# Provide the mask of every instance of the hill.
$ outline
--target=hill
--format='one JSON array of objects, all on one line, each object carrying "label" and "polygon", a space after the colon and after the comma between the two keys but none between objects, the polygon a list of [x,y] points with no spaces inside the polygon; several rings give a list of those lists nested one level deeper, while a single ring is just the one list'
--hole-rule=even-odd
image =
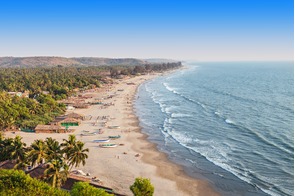
[{"label": "hill", "polygon": [[77,58],[55,57],[0,57],[0,67],[4,68],[11,67],[25,67],[23,68],[32,67],[52,67],[61,66],[65,67],[70,66],[101,66],[122,65],[142,65],[147,63],[147,61],[133,58],[119,58],[117,59],[105,58],[85,57]]}]

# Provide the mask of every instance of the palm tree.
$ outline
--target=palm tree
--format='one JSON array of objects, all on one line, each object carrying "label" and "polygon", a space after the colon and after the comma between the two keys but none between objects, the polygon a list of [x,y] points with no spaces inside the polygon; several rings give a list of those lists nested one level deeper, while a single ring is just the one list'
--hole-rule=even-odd
[{"label": "palm tree", "polygon": [[67,159],[69,158],[70,152],[74,147],[76,144],[76,136],[71,134],[70,136],[69,134],[69,138],[68,140],[64,139],[62,140],[65,142],[60,145],[64,147],[63,150],[63,151],[65,154]]},{"label": "palm tree", "polygon": [[88,157],[89,156],[85,153],[88,152],[89,152],[89,150],[88,148],[84,149],[84,143],[80,141],[78,141],[74,147],[69,151],[68,162],[70,167],[71,165],[71,170],[73,166],[78,167],[82,163],[83,167],[84,166]]},{"label": "palm tree", "polygon": [[18,136],[16,136],[13,140],[10,147],[9,146],[10,156],[11,154],[10,159],[12,160],[16,160],[16,163],[15,168],[19,168],[17,169],[24,168],[26,165],[26,161],[27,156],[26,149],[26,144],[20,140],[22,140],[22,137]]},{"label": "palm tree", "polygon": [[63,156],[62,152],[61,147],[58,141],[54,139],[50,138],[46,138],[45,142],[47,146],[46,151],[46,160],[50,162],[52,160],[60,160],[64,157]]},{"label": "palm tree", "polygon": [[46,143],[42,140],[35,140],[31,145],[30,151],[29,151],[28,155],[28,159],[31,163],[32,166],[38,165],[44,163],[47,156],[46,151],[47,153],[47,147]]},{"label": "palm tree", "polygon": [[52,161],[48,163],[48,168],[44,171],[45,177],[45,181],[46,181],[53,187],[60,188],[62,185],[67,179],[68,174],[69,174],[68,170],[68,166],[65,162],[65,161],[61,159],[62,160],[52,160]]},{"label": "palm tree", "polygon": [[1,156],[0,157],[0,161],[10,160],[12,159],[11,157],[11,153],[12,149],[11,147],[13,142],[13,138],[5,138],[1,141],[0,146],[0,152]]}]

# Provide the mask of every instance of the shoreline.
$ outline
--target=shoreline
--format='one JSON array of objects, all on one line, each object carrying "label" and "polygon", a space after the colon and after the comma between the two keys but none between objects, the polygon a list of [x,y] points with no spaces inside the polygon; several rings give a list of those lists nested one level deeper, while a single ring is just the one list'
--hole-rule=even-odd
[{"label": "shoreline", "polygon": [[[191,177],[184,171],[183,167],[173,162],[169,159],[167,154],[158,150],[157,145],[149,140],[147,134],[142,131],[142,128],[139,123],[139,119],[136,115],[134,105],[135,97],[138,91],[139,86],[144,83],[142,83],[137,86],[133,96],[134,97],[133,102],[133,114],[132,118],[137,122],[133,124],[139,134],[140,132],[140,137],[137,138],[131,148],[139,153],[143,154],[142,160],[146,163],[157,166],[157,175],[167,179],[175,181],[178,189],[184,192],[188,195],[203,195],[210,196],[221,195],[210,186],[208,182],[198,179]],[[163,74],[168,75],[175,71],[187,68],[185,67],[178,69]]]},{"label": "shoreline", "polygon": [[[16,135],[23,137],[23,141],[29,145],[36,139],[44,139],[48,137],[54,138],[61,142],[63,139],[67,139],[70,134],[76,135],[77,139],[84,142],[86,148],[89,148],[88,158],[85,166],[81,166],[73,169],[78,169],[90,174],[89,178],[95,177],[100,180],[100,184],[112,188],[116,192],[127,195],[133,195],[129,188],[133,184],[136,177],[142,177],[150,179],[155,188],[154,195],[219,195],[206,181],[194,179],[186,174],[182,167],[169,160],[167,155],[157,149],[157,145],[149,141],[147,135],[143,133],[139,124],[139,120],[135,113],[134,106],[134,101],[139,85],[147,81],[163,75],[169,74],[177,70],[168,71],[168,72],[144,75],[128,78],[115,80],[114,84],[105,86],[95,92],[87,92],[82,94],[91,96],[87,101],[93,101],[102,98],[103,102],[110,105],[106,107],[99,105],[93,105],[86,109],[76,109],[72,111],[67,111],[67,113],[74,112],[86,116],[90,116],[93,118],[84,121],[77,127],[70,127],[76,130],[72,133],[26,133],[22,132],[10,133],[5,134],[6,137],[13,137]],[[120,139],[110,141],[110,143],[115,143],[119,146],[115,148],[100,148],[97,143],[92,142],[96,139],[104,139],[111,135],[121,135]],[[103,133],[92,136],[81,136],[84,130],[94,132],[100,129]],[[112,129],[108,126],[119,126],[121,129]],[[114,94],[114,96],[105,100],[104,98]],[[100,118],[107,115],[107,120]],[[132,85],[127,84],[132,82]]]}]

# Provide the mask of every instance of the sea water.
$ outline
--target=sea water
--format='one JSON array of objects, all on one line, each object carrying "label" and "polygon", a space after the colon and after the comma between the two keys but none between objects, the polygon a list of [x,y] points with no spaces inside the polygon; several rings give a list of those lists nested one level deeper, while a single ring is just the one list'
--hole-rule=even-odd
[{"label": "sea water", "polygon": [[157,144],[159,150],[168,154],[170,160],[183,166],[187,174],[193,177],[206,180],[218,191],[224,195],[293,195],[294,147],[293,127],[294,123],[294,79],[293,62],[262,62],[194,63],[187,63],[184,69],[154,79],[143,84],[139,87],[135,104],[136,113],[144,132],[149,136],[149,140]]}]

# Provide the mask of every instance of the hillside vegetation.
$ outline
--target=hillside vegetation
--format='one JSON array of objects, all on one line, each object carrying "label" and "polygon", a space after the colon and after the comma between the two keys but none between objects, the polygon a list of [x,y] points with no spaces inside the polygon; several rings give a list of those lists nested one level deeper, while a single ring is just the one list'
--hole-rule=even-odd
[{"label": "hillside vegetation", "polygon": [[100,66],[123,65],[142,65],[148,62],[139,59],[131,58],[120,58],[116,59],[106,58],[84,57],[78,58],[54,57],[0,57],[0,67],[20,68],[20,67],[24,68],[33,67],[52,67],[61,66],[65,67],[70,66]]}]

